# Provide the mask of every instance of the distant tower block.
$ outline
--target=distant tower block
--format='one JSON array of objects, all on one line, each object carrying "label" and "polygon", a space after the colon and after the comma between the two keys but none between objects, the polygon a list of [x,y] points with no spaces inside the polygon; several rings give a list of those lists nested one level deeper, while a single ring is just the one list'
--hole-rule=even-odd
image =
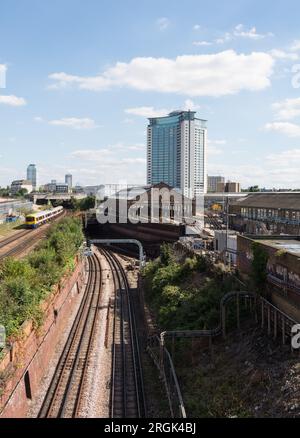
[{"label": "distant tower block", "polygon": [[34,164],[29,164],[29,165],[27,168],[27,180],[31,182],[34,191],[37,187],[37,172],[36,165]]}]

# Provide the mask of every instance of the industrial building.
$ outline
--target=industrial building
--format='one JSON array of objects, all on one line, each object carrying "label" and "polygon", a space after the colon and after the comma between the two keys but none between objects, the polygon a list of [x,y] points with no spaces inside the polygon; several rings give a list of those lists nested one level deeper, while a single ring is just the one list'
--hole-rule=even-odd
[{"label": "industrial building", "polygon": [[117,222],[124,223],[128,222],[155,223],[169,223],[171,222],[180,224],[184,221],[190,223],[194,222],[195,204],[191,199],[183,196],[178,190],[171,187],[164,183],[160,183],[152,186],[140,186],[123,189],[108,198],[105,203],[99,205],[98,215],[107,210],[108,218],[108,222],[116,223]]},{"label": "industrial building", "polygon": [[164,117],[150,118],[147,133],[147,184],[151,185],[163,182],[172,187],[180,189],[185,196],[192,197],[206,193],[207,189],[206,155],[207,151],[207,132],[206,121],[201,119],[196,118],[194,111],[175,111]]},{"label": "industrial building", "polygon": [[30,180],[16,180],[11,183],[11,194],[13,195],[17,194],[20,190],[24,189],[27,190],[27,193],[31,193],[33,190],[33,186]]},{"label": "industrial building", "polygon": [[221,176],[208,176],[207,179],[207,192],[210,193],[216,193],[218,190],[218,184],[225,184],[225,178]]},{"label": "industrial building", "polygon": [[300,255],[300,237],[296,236],[285,236],[237,235],[237,267],[240,273],[249,275],[251,273],[253,256],[253,243],[257,244],[268,254],[267,271],[267,290],[268,298],[276,305],[287,314],[297,320],[300,318],[300,265],[299,261]]},{"label": "industrial building", "polygon": [[241,191],[241,185],[239,184],[241,183],[228,181],[228,182],[219,182],[218,181],[216,190],[217,192],[234,193],[240,193]]},{"label": "industrial building", "polygon": [[230,219],[230,228],[242,232],[250,234],[279,235],[281,234],[300,235],[300,192],[270,192],[268,193],[257,193],[249,195],[245,198],[231,203],[229,207]]}]

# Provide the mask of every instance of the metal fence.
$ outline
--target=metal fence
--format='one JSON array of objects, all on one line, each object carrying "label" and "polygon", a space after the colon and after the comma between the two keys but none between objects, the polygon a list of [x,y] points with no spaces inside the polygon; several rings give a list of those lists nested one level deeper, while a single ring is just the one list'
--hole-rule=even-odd
[{"label": "metal fence", "polygon": [[183,399],[179,385],[174,365],[171,357],[166,347],[161,347],[160,339],[158,336],[154,336],[148,339],[148,343],[147,350],[153,360],[159,371],[165,386],[172,418],[187,418],[186,411],[184,405]]}]

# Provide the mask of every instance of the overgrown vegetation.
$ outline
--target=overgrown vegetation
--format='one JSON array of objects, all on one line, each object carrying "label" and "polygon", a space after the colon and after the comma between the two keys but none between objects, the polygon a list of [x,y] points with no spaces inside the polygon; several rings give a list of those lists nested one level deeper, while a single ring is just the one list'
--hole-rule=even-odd
[{"label": "overgrown vegetation", "polygon": [[269,258],[268,254],[260,244],[255,241],[252,245],[253,259],[251,269],[251,278],[254,286],[257,291],[264,291],[266,286],[267,276],[267,268],[268,258]]},{"label": "overgrown vegetation", "polygon": [[239,289],[239,285],[234,276],[228,274],[223,266],[213,266],[208,263],[205,258],[198,257],[179,259],[172,247],[168,245],[163,245],[161,251],[161,257],[153,262],[149,262],[143,272],[146,299],[154,312],[159,326],[163,329],[206,329],[215,328],[219,321],[219,306],[220,300],[224,294],[230,291]]},{"label": "overgrown vegetation", "polygon": [[37,326],[40,324],[42,317],[40,306],[41,301],[49,295],[53,286],[60,280],[65,273],[74,269],[74,257],[83,240],[83,236],[80,220],[73,218],[66,218],[52,225],[48,232],[47,239],[42,242],[29,256],[21,260],[16,260],[12,258],[5,259],[0,265],[0,324],[5,325],[7,336],[16,335],[20,326],[26,319],[32,319]]},{"label": "overgrown vegetation", "polygon": [[95,196],[88,196],[82,199],[77,199],[73,197],[71,198],[70,203],[70,208],[76,211],[86,211],[90,209],[95,207]]}]

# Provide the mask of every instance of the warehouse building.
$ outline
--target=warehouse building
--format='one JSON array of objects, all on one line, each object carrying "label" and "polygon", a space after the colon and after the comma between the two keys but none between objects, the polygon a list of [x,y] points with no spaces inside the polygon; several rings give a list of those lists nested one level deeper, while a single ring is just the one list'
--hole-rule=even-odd
[{"label": "warehouse building", "polygon": [[242,274],[250,275],[252,270],[253,252],[253,244],[258,244],[268,256],[267,269],[267,289],[268,299],[270,300],[284,312],[296,320],[300,320],[300,237],[296,236],[287,236],[237,235],[237,269]]},{"label": "warehouse building", "polygon": [[249,234],[278,235],[283,234],[300,235],[300,192],[284,192],[280,193],[276,192],[272,193],[258,193],[250,195],[233,203],[229,206],[230,220],[230,227],[235,230]]}]

